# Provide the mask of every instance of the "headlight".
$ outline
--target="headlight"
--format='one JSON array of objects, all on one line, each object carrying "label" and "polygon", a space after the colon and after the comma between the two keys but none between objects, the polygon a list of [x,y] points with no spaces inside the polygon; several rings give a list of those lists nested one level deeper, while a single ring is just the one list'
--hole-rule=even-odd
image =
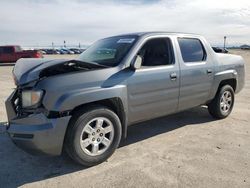
[{"label": "headlight", "polygon": [[39,103],[42,97],[43,93],[44,92],[40,90],[38,91],[27,90],[25,91],[26,90],[22,91],[22,107],[30,107],[35,105]]}]

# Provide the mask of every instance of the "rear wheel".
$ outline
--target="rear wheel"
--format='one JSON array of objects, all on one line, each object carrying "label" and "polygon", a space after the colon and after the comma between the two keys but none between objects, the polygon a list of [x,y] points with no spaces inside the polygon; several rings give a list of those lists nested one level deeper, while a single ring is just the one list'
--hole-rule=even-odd
[{"label": "rear wheel", "polygon": [[226,118],[231,112],[233,108],[234,102],[234,92],[233,88],[229,85],[224,85],[226,86],[221,87],[219,91],[217,93],[215,97],[208,106],[209,113],[215,118],[220,119]]},{"label": "rear wheel", "polygon": [[99,107],[92,107],[85,111],[80,111],[75,115],[70,123],[69,128],[67,132],[65,144],[66,150],[69,155],[74,160],[79,163],[86,166],[92,166],[100,163],[108,159],[113,153],[118,146],[120,142],[121,136],[121,125],[120,121],[118,117],[114,112],[107,108],[98,106]]}]

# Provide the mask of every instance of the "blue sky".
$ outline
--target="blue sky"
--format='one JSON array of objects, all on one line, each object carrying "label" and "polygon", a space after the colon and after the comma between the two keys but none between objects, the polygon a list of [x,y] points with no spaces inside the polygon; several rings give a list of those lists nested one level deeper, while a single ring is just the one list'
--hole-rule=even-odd
[{"label": "blue sky", "polygon": [[202,34],[214,45],[222,45],[224,35],[228,36],[228,45],[238,45],[246,43],[250,44],[250,0],[155,0],[142,0],[134,1],[130,0],[124,1],[120,0],[102,1],[95,0],[91,1],[75,0],[0,0],[0,45],[7,44],[19,44],[25,46],[44,46],[51,45],[52,42],[57,45],[61,45],[65,39],[68,44],[89,44],[100,38],[123,33],[143,31],[167,31],[188,32]]}]

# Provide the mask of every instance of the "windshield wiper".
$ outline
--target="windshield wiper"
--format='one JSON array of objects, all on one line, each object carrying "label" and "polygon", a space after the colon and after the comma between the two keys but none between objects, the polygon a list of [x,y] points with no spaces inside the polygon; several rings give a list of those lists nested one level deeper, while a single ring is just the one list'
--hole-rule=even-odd
[{"label": "windshield wiper", "polygon": [[89,62],[83,61],[79,59],[74,59],[76,60],[72,60],[76,62],[82,63],[90,68],[96,68],[100,67],[107,68],[111,66],[108,66],[100,64],[93,62]]}]

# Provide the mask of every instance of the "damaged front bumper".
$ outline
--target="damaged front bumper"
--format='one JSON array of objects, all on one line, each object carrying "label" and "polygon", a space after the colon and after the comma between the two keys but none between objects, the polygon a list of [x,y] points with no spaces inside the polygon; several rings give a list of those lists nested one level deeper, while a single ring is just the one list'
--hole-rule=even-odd
[{"label": "damaged front bumper", "polygon": [[5,104],[9,123],[7,127],[7,132],[14,143],[19,147],[29,153],[34,154],[43,154],[55,156],[56,155],[60,155],[62,151],[65,133],[71,116],[68,116],[56,118],[48,118],[42,113],[33,114],[29,114],[25,116],[18,116],[16,109],[15,103],[17,92],[18,91],[14,91],[6,101]]},{"label": "damaged front bumper", "polygon": [[1,122],[0,125],[0,134],[2,134],[6,132],[6,128],[8,123],[6,122]]}]

